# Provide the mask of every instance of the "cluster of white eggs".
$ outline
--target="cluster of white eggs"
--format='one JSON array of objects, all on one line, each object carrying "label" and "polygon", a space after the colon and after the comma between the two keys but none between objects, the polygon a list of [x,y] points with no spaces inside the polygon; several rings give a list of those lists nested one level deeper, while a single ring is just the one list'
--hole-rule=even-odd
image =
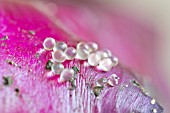
[{"label": "cluster of white eggs", "polygon": [[74,70],[70,68],[64,68],[64,66],[62,63],[66,60],[72,60],[75,58],[82,60],[87,60],[88,64],[91,66],[97,66],[98,68],[99,69],[103,71],[109,71],[110,69],[118,64],[118,58],[113,56],[110,50],[98,50],[98,46],[97,44],[93,42],[89,42],[85,43],[86,42],[81,42],[77,44],[76,48],[72,47],[68,47],[68,45],[64,42],[58,42],[53,38],[48,37],[44,40],[43,45],[44,49],[52,51],[52,58],[55,62],[53,64],[51,68],[51,71],[56,74],[60,74],[60,79],[59,81],[61,82],[70,80],[74,75]]}]

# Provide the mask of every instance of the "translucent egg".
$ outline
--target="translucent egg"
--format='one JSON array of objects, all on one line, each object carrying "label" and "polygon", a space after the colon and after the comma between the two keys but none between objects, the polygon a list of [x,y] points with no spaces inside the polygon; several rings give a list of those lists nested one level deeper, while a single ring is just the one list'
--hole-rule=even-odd
[{"label": "translucent egg", "polygon": [[64,69],[64,65],[60,63],[53,63],[51,69],[52,72],[56,74],[60,74],[63,70]]},{"label": "translucent egg", "polygon": [[61,73],[60,75],[59,82],[63,82],[68,81],[72,79],[74,75],[74,70],[71,68],[65,68]]},{"label": "translucent egg", "polygon": [[52,58],[57,62],[64,62],[66,58],[66,57],[63,51],[59,50],[57,50],[52,53]]},{"label": "translucent egg", "polygon": [[77,44],[77,49],[83,49],[89,51],[89,47],[85,42],[81,42]]},{"label": "translucent egg", "polygon": [[54,48],[55,44],[55,39],[51,38],[46,38],[43,43],[43,45],[44,49],[48,50],[52,50]]},{"label": "translucent egg", "polygon": [[112,60],[112,66],[114,67],[118,65],[119,61],[117,57],[113,56],[109,58]]},{"label": "translucent egg", "polygon": [[107,58],[108,56],[107,52],[103,51],[97,51],[96,53],[99,57],[101,61],[103,58]]},{"label": "translucent egg", "polygon": [[65,51],[67,48],[67,44],[64,42],[57,42],[54,47],[53,50],[54,51],[58,50]]},{"label": "translucent egg", "polygon": [[107,71],[111,70],[112,66],[112,60],[109,58],[106,58],[102,59],[99,63],[100,70],[101,68],[103,71]]},{"label": "translucent egg", "polygon": [[113,87],[114,86],[115,86],[119,84],[119,80],[120,78],[115,74],[113,74],[109,76],[108,81],[108,85]]},{"label": "translucent egg", "polygon": [[88,59],[88,63],[92,66],[97,66],[99,64],[100,58],[96,53],[93,53],[89,55]]},{"label": "translucent egg", "polygon": [[67,60],[71,60],[75,58],[77,54],[77,52],[75,48],[73,47],[68,47],[65,51],[66,58]]},{"label": "translucent egg", "polygon": [[81,60],[85,60],[88,59],[88,58],[90,54],[90,52],[88,50],[84,49],[77,49],[77,56],[76,57]]},{"label": "translucent egg", "polygon": [[86,60],[90,54],[89,47],[85,42],[81,42],[77,44],[77,56],[76,57],[81,60]]},{"label": "translucent egg", "polygon": [[89,46],[89,50],[90,52],[94,52],[98,50],[98,45],[94,42],[88,42],[87,45]]},{"label": "translucent egg", "polygon": [[112,52],[110,50],[106,49],[103,49],[105,50],[101,50],[106,53],[107,53],[108,57],[111,57],[112,56]]}]

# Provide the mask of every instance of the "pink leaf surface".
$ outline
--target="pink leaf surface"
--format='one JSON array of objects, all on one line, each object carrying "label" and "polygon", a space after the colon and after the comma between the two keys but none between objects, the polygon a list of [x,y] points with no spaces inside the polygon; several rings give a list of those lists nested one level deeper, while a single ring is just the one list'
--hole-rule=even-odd
[{"label": "pink leaf surface", "polygon": [[[162,113],[163,109],[156,101],[155,105],[151,103],[152,98],[145,94],[140,85],[135,86],[134,81],[136,79],[135,74],[124,67],[120,64],[108,72],[101,72],[92,67],[85,66],[84,62],[78,60],[68,61],[64,63],[65,67],[70,67],[76,66],[81,71],[77,74],[76,87],[74,90],[69,90],[70,84],[69,82],[61,84],[57,82],[58,76],[48,77],[49,72],[45,68],[46,64],[51,57],[51,53],[47,51],[40,52],[43,48],[42,43],[46,37],[53,37],[57,40],[66,42],[69,45],[75,45],[77,42],[67,30],[63,29],[60,24],[56,24],[32,6],[20,3],[8,2],[3,2],[0,5],[0,37],[2,37],[0,41],[0,83],[1,87],[0,92],[0,113],[127,113],[131,112],[140,113],[152,113],[155,108],[158,113]],[[84,24],[78,29],[73,29],[67,26],[68,28],[74,30],[79,35],[90,38],[84,40],[92,40],[99,36],[99,34],[94,33],[92,29],[94,28],[83,19],[87,17],[82,17],[81,21],[76,20],[76,13],[74,14],[70,11],[70,15],[66,15],[71,19],[75,19],[71,26],[78,25],[77,21]],[[117,74],[120,78],[119,84],[114,87],[105,87],[97,98],[93,93],[93,84],[99,79],[104,77],[109,78],[113,74]],[[9,86],[4,86],[4,77],[8,76],[12,77],[13,83]],[[58,15],[64,22],[67,25],[69,20],[66,20],[64,13]],[[92,32],[89,36],[86,28],[82,27],[88,25]],[[109,32],[113,28],[103,28]],[[101,36],[106,38],[110,33]],[[102,41],[97,41],[102,47]],[[4,38],[4,36],[8,36],[8,38]],[[15,89],[18,88],[18,93]]]}]

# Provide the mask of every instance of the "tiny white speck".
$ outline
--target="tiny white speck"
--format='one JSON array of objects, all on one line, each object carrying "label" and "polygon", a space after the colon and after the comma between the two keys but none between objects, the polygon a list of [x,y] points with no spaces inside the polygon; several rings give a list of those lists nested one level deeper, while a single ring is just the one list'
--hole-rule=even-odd
[{"label": "tiny white speck", "polygon": [[155,104],[156,100],[154,99],[152,99],[151,102],[151,104]]},{"label": "tiny white speck", "polygon": [[156,109],[152,109],[152,111],[153,113],[157,113],[157,110]]}]

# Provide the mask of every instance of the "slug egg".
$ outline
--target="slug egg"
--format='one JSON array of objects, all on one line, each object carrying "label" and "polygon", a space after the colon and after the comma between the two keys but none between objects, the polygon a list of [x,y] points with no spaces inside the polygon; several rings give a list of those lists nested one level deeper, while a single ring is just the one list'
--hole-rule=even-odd
[{"label": "slug egg", "polygon": [[51,69],[52,72],[56,74],[60,74],[64,68],[64,65],[60,63],[53,63]]},{"label": "slug egg", "polygon": [[107,56],[110,57],[112,56],[112,52],[110,50],[106,49],[104,49],[103,52],[107,53]]},{"label": "slug egg", "polygon": [[106,58],[102,59],[99,63],[100,70],[101,68],[103,71],[107,71],[111,70],[112,66],[112,60],[109,58]]},{"label": "slug egg", "polygon": [[63,51],[59,50],[56,50],[56,51],[52,53],[52,55],[53,59],[57,62],[64,62],[66,58],[66,57]]},{"label": "slug egg", "polygon": [[90,54],[89,47],[86,43],[82,42],[81,42],[77,44],[77,58],[81,60],[86,60],[89,56]]},{"label": "slug egg", "polygon": [[98,45],[94,42],[89,42],[87,44],[89,47],[90,54],[92,52],[94,52],[98,50]]},{"label": "slug egg", "polygon": [[88,59],[88,58],[90,54],[90,52],[84,49],[77,49],[77,56],[76,57],[81,60],[85,60]]},{"label": "slug egg", "polygon": [[88,59],[88,63],[92,66],[97,66],[99,64],[100,58],[96,53],[93,53],[89,55]]},{"label": "slug egg", "polygon": [[59,82],[63,82],[68,81],[72,79],[74,75],[74,70],[71,68],[65,68],[61,73],[60,75]]},{"label": "slug egg", "polygon": [[77,45],[77,49],[82,49],[83,51],[83,49],[88,51],[89,50],[89,46],[84,42],[79,42]]},{"label": "slug egg", "polygon": [[98,51],[95,53],[99,56],[100,60],[101,60],[108,57],[108,56],[107,52],[103,51]]},{"label": "slug egg", "polygon": [[52,50],[54,48],[55,44],[55,39],[51,38],[46,38],[43,43],[43,45],[44,49],[48,50]]},{"label": "slug egg", "polygon": [[65,51],[67,48],[67,44],[64,42],[57,42],[54,47],[53,50],[54,51],[58,50]]},{"label": "slug egg", "polygon": [[66,58],[67,60],[71,60],[75,58],[77,54],[77,52],[75,48],[73,47],[68,47],[65,51]]},{"label": "slug egg", "polygon": [[110,58],[112,61],[112,66],[115,67],[119,62],[118,58],[114,56],[110,57]]},{"label": "slug egg", "polygon": [[[108,80],[107,84],[108,82],[108,85],[112,87],[118,85],[119,81],[120,78],[115,74],[113,74],[109,76]],[[126,86],[128,87],[127,84]]]}]

